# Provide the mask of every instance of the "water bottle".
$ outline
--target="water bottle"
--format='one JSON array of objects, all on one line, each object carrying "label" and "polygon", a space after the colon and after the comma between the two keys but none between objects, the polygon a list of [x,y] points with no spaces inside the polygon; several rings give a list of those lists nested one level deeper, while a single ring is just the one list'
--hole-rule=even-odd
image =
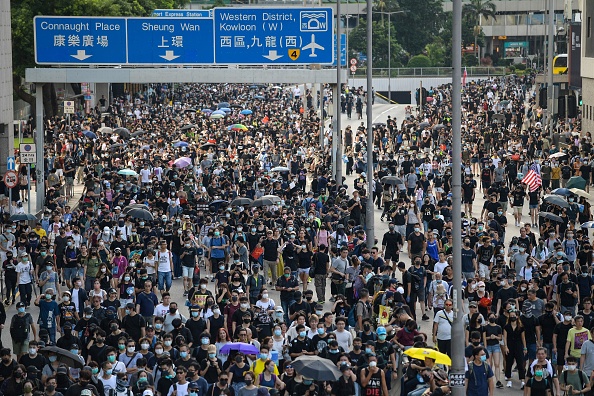
[{"label": "water bottle", "polygon": [[552,352],[552,356],[551,363],[553,365],[557,365],[557,352]]},{"label": "water bottle", "polygon": [[273,349],[270,353],[271,360],[278,366],[279,364],[279,355],[278,351],[277,351]]}]

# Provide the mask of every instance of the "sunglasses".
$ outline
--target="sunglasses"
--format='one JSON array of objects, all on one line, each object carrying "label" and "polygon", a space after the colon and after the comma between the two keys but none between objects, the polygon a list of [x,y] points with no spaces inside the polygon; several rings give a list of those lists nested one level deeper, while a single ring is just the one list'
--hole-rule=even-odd
[{"label": "sunglasses", "polygon": [[445,306],[453,306],[453,304],[445,304]]},{"label": "sunglasses", "polygon": [[284,368],[289,369],[293,369],[293,366],[292,365],[288,365]]}]

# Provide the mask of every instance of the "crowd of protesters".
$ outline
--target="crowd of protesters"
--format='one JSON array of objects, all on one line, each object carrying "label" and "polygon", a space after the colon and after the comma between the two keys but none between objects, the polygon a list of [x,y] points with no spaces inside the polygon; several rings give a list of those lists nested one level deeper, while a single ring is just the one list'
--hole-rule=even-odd
[{"label": "crowd of protesters", "polygon": [[[533,76],[511,77],[468,83],[463,92],[463,230],[452,230],[451,171],[451,92],[448,85],[429,89],[430,101],[422,109],[407,108],[404,120],[391,119],[373,127],[373,148],[366,147],[366,124],[344,130],[346,178],[338,183],[331,174],[331,127],[320,130],[320,116],[332,113],[331,91],[326,89],[317,97],[305,87],[222,85],[149,85],[141,92],[98,105],[90,114],[76,114],[69,123],[61,117],[46,120],[48,135],[45,212],[37,223],[4,221],[0,238],[4,302],[0,307],[0,322],[9,327],[12,344],[0,349],[0,394],[189,396],[208,395],[387,395],[393,388],[408,396],[449,394],[447,367],[436,358],[403,357],[415,347],[451,355],[452,295],[452,248],[462,249],[463,287],[468,395],[492,395],[495,388],[512,387],[512,369],[516,369],[520,387],[529,395],[590,392],[594,362],[592,294],[594,253],[588,234],[592,218],[587,187],[592,183],[592,143],[590,133],[582,134],[579,120],[559,121],[553,133],[547,132],[532,90]],[[332,382],[301,375],[294,367],[303,355],[328,359],[342,374]],[[389,230],[376,241],[366,241],[366,200],[372,199]],[[356,103],[357,114],[367,99],[363,89],[344,89],[341,103]],[[75,210],[66,205],[77,184],[85,187]],[[373,150],[374,175],[366,175],[367,149]],[[462,232],[464,247],[452,246],[452,233]],[[531,171],[539,176],[540,185],[521,181]],[[8,321],[4,310],[16,303],[17,313]],[[422,321],[432,321],[429,332],[419,332]],[[579,176],[586,182],[576,190],[570,188]],[[234,341],[250,347],[242,351],[228,345]],[[367,176],[374,178],[374,191],[367,191]]]}]

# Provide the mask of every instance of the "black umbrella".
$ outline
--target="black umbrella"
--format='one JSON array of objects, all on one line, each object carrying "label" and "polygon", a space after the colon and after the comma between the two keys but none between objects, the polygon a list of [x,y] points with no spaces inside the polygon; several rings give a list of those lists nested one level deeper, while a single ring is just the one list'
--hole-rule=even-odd
[{"label": "black umbrella", "polygon": [[438,124],[434,126],[433,129],[433,130],[437,130],[443,128],[445,128],[445,125],[441,124]]},{"label": "black umbrella", "polygon": [[233,104],[229,106],[229,108],[234,109],[243,109],[243,106],[237,104]]},{"label": "black umbrella", "polygon": [[54,346],[49,346],[42,348],[38,351],[43,355],[49,360],[49,354],[54,352],[57,356],[57,361],[61,363],[65,364],[70,367],[83,368],[84,366],[83,362],[80,360],[79,356],[74,354],[67,350]]},{"label": "black umbrella", "polygon": [[118,133],[119,136],[123,138],[129,138],[130,136],[130,132],[127,128],[121,127],[114,129],[114,133]]},{"label": "black umbrella", "polygon": [[539,212],[539,217],[544,217],[542,218],[547,219],[556,222],[563,223],[564,221],[561,217],[550,212]]},{"label": "black umbrella", "polygon": [[276,204],[275,203],[273,199],[264,197],[261,197],[261,198],[254,200],[251,204],[252,207],[256,207],[269,206]]},{"label": "black umbrella", "polygon": [[126,214],[126,215],[136,219],[147,220],[151,221],[155,219],[154,218],[153,214],[146,209],[135,208],[131,208]]},{"label": "black umbrella", "polygon": [[15,214],[10,216],[10,221],[30,221],[37,220],[37,219],[33,214],[25,213],[21,213],[19,214]]},{"label": "black umbrella", "polygon": [[215,200],[209,203],[209,205],[214,206],[222,206],[220,205],[226,206],[229,202],[225,200],[222,200],[218,199],[220,200]]},{"label": "black umbrella", "polygon": [[206,143],[200,146],[202,150],[207,150],[211,148],[216,148],[217,146],[216,144],[212,143]]},{"label": "black umbrella", "polygon": [[372,126],[386,126],[386,123],[380,122],[376,122],[378,123],[373,123]]},{"label": "black umbrella", "polygon": [[191,124],[187,124],[189,125],[183,125],[185,126],[181,127],[181,130],[184,131],[190,129],[195,128],[198,126]]},{"label": "black umbrella", "polygon": [[569,203],[562,197],[558,195],[549,194],[551,195],[546,195],[543,199],[544,202],[561,207],[562,208],[569,208]]},{"label": "black umbrella", "polygon": [[230,202],[230,206],[237,206],[250,205],[253,201],[252,199],[245,197],[239,197]]},{"label": "black umbrella", "polygon": [[189,109],[185,109],[184,112],[189,113],[196,113],[197,111],[198,110],[191,108],[187,108]]},{"label": "black umbrella", "polygon": [[130,210],[135,209],[140,209],[147,210],[149,209],[147,205],[141,204],[132,204],[122,208],[122,212],[123,214],[127,214]]},{"label": "black umbrella", "polygon": [[141,130],[137,130],[139,131],[136,131],[130,134],[130,136],[135,137],[137,137],[147,132],[148,131]]},{"label": "black umbrella", "polygon": [[111,144],[110,149],[114,149],[123,147],[124,145],[120,143],[117,143],[112,145]]},{"label": "black umbrella", "polygon": [[311,356],[303,355],[305,356],[300,356],[293,360],[292,364],[297,373],[301,374],[304,377],[319,381],[337,381],[342,375],[339,369],[335,366],[331,360],[322,358],[315,356]]},{"label": "black umbrella", "polygon": [[421,128],[424,128],[430,125],[430,123],[428,122],[423,122],[419,124],[420,129]]},{"label": "black umbrella", "polygon": [[385,176],[381,179],[381,183],[384,184],[395,185],[404,184],[402,180],[399,178],[395,176]]}]

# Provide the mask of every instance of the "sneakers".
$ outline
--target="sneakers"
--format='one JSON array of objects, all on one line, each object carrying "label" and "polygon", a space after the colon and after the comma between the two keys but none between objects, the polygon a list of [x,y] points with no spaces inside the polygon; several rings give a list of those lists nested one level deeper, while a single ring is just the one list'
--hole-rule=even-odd
[{"label": "sneakers", "polygon": [[426,315],[428,314],[423,314],[422,319],[424,321],[428,321],[430,318]]},{"label": "sneakers", "polygon": [[506,384],[507,389],[508,388],[511,388],[512,386],[512,381],[510,380],[508,380]]},{"label": "sneakers", "polygon": [[184,297],[188,296],[188,291],[184,291],[183,295]]},{"label": "sneakers", "polygon": [[523,380],[521,383],[521,390],[524,390],[525,384],[525,383]]},{"label": "sneakers", "polygon": [[503,388],[503,383],[502,385],[501,381],[497,381],[496,386],[496,388],[500,389]]}]

